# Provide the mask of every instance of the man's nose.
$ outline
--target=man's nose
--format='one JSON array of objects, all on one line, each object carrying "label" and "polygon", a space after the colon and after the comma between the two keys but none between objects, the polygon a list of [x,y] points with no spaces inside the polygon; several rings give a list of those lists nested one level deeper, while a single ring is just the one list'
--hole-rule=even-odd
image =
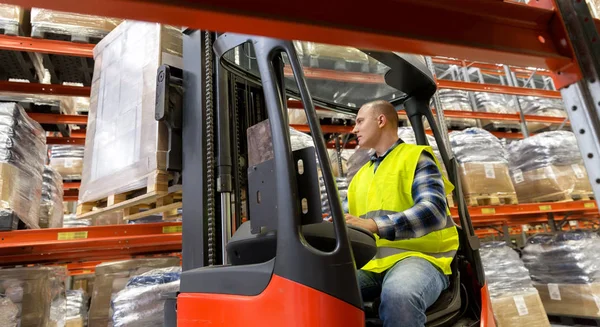
[{"label": "man's nose", "polygon": [[353,129],[351,133],[356,134],[358,131],[356,125],[353,127]]}]

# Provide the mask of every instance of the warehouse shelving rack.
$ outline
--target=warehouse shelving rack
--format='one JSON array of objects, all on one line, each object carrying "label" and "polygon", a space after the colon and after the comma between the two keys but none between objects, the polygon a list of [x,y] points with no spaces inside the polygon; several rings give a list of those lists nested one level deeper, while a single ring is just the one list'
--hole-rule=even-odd
[{"label": "warehouse shelving rack", "polygon": [[[586,139],[580,139],[588,172],[597,195],[600,187],[600,128],[597,124],[599,116],[593,97],[600,96],[600,92],[591,91],[600,75],[585,56],[597,55],[587,46],[596,42],[589,30],[582,32],[586,24],[596,28],[600,26],[600,21],[590,18],[585,3],[579,0],[536,0],[527,5],[498,0],[433,0],[429,1],[403,0],[385,0],[368,7],[346,6],[344,11],[338,10],[339,1],[326,2],[309,0],[293,10],[274,0],[268,0],[257,3],[228,0],[205,0],[175,3],[167,1],[105,0],[102,7],[88,2],[69,0],[47,1],[37,0],[7,0],[6,2],[26,7],[43,7],[58,10],[150,21],[201,29],[220,30],[374,49],[417,53],[432,57],[440,63],[467,65],[492,70],[499,67],[486,62],[499,62],[509,65],[516,74],[530,74],[531,70],[522,67],[534,67],[554,72],[555,84],[561,91],[538,90],[498,85],[493,86],[470,82],[439,81],[438,87],[519,95],[532,95],[565,99],[574,130],[587,129]],[[598,201],[575,201],[562,203],[530,204],[470,208],[474,224],[502,226],[519,223],[580,216],[584,218],[598,214]],[[37,246],[41,249],[44,244],[62,244],[69,255],[48,256],[50,263],[92,259],[76,253],[77,242],[57,243],[58,231],[43,230],[0,233],[0,258],[7,248],[22,254]],[[66,42],[2,36],[0,40],[0,49],[91,56],[91,46]],[[90,89],[32,84],[27,86],[2,83],[0,89],[45,94],[77,95],[88,94]],[[499,114],[445,111],[446,117],[502,120],[520,122],[519,114]],[[97,234],[85,241],[90,251],[101,250],[100,246],[107,235]],[[563,118],[526,116],[525,120],[561,124]],[[70,233],[109,230],[106,226],[68,229]],[[348,133],[348,126],[323,126],[325,132]],[[570,32],[586,36],[587,40],[573,44],[573,35],[566,37]],[[306,70],[307,78],[322,77],[323,71]],[[585,107],[571,94],[576,89],[586,101]],[[126,241],[127,235],[110,236],[110,242]],[[496,137],[523,137],[517,133],[496,133]],[[571,15],[564,21],[556,5]],[[118,229],[124,231],[140,226],[120,225]],[[141,226],[139,232],[155,236],[161,233],[146,231]],[[203,235],[195,235],[199,240],[189,242],[203,245]],[[70,117],[37,117],[51,121]],[[446,56],[466,59],[459,61],[435,56]],[[403,13],[402,24],[397,24],[397,15]],[[130,251],[128,243],[121,243],[125,252]],[[366,78],[346,74],[343,78]],[[182,237],[176,231],[168,237]],[[180,226],[166,223],[162,227]],[[587,117],[588,125],[579,115]],[[302,131],[304,126],[292,126]],[[39,259],[32,254],[31,261]],[[539,74],[551,74],[544,70]]]}]

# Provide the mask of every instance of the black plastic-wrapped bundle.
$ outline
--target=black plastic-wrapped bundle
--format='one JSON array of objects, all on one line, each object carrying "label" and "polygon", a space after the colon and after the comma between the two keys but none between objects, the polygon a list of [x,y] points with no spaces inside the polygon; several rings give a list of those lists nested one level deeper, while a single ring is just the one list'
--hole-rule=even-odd
[{"label": "black plastic-wrapped bundle", "polygon": [[486,280],[491,297],[495,297],[507,295],[515,295],[520,293],[537,292],[533,286],[529,272],[520,258],[517,252],[507,246],[505,242],[486,242],[481,245],[480,252],[481,258],[485,273]]},{"label": "black plastic-wrapped bundle", "polygon": [[600,238],[596,233],[588,231],[569,231],[556,234],[538,234],[531,237],[528,241],[523,251],[523,260],[531,275],[534,282],[543,284],[554,283],[577,284],[590,284],[600,279]]},{"label": "black plastic-wrapped bundle", "polygon": [[131,278],[124,289],[115,296],[112,302],[113,311],[112,320],[114,327],[162,327],[164,320],[164,306],[165,298],[162,296],[167,293],[176,292],[179,290],[179,282],[181,271],[181,267],[168,267],[170,268],[155,269]]},{"label": "black plastic-wrapped bundle", "polygon": [[63,187],[62,176],[50,166],[45,166],[43,176],[43,180],[41,202],[39,216],[39,224],[41,228],[60,228],[63,224]]},{"label": "black plastic-wrapped bundle", "polygon": [[488,131],[478,128],[469,128],[462,131],[456,131],[449,134],[452,150],[458,162],[462,163],[471,162],[508,162],[508,153],[500,140]]},{"label": "black plastic-wrapped bundle", "polygon": [[0,103],[0,230],[17,229],[19,218],[28,228],[39,228],[39,219],[38,214],[40,205],[46,143],[44,132],[41,126],[27,115],[23,108],[15,103]]},{"label": "black plastic-wrapped bundle", "polygon": [[552,131],[537,134],[519,141],[511,142],[508,147],[509,159],[511,169],[519,169],[523,171],[527,171],[546,167],[552,165],[569,165],[582,162],[582,160],[575,136],[572,132],[564,131]]}]

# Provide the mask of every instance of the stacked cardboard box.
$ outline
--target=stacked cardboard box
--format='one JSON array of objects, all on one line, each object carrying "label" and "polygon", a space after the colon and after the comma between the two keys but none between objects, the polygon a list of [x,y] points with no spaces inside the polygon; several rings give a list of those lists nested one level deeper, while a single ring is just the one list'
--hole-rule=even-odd
[{"label": "stacked cardboard box", "polygon": [[574,134],[565,130],[540,133],[520,141],[511,142],[508,147],[511,176],[520,202],[539,202],[563,200],[570,200],[572,195],[583,194],[591,194],[592,190],[588,178]]},{"label": "stacked cardboard box", "polygon": [[597,265],[600,260],[600,238],[595,232],[581,231],[569,231],[556,234],[538,234],[530,238],[523,251],[523,260],[530,272],[535,285],[538,290],[547,313],[552,315],[584,317],[596,319],[600,318],[600,270]]},{"label": "stacked cardboard box", "polygon": [[529,273],[520,259],[518,254],[503,242],[490,242],[482,244],[480,252],[492,303],[493,312],[499,327],[525,326],[536,327],[546,327],[550,325],[539,294],[533,286]]}]

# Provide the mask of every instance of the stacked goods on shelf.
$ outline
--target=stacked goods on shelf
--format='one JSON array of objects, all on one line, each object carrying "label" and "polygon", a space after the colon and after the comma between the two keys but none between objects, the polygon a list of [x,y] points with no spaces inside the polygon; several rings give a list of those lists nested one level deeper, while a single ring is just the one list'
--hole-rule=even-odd
[{"label": "stacked goods on shelf", "polygon": [[[41,55],[37,53],[20,51],[0,50],[0,80],[10,80],[36,82],[41,82],[44,76],[44,72]],[[29,22],[29,10],[16,6],[4,4],[0,4],[0,34],[16,36],[29,36],[30,29]]]},{"label": "stacked goods on shelf", "polygon": [[[519,97],[519,101],[524,114],[528,115],[532,115],[554,117],[558,117],[567,119],[567,115],[564,109],[564,105],[561,99],[540,98],[538,97],[527,96],[525,97]],[[538,122],[527,122],[527,125],[529,132],[533,133],[541,131],[550,127],[553,124]]]},{"label": "stacked goods on shelf", "polygon": [[110,304],[116,297],[119,292],[125,288],[130,278],[158,268],[174,267],[179,265],[179,258],[156,258],[152,259],[135,259],[115,262],[105,263],[98,265],[95,270],[95,278],[93,291],[89,314],[89,327],[106,327],[112,319],[113,315],[113,308]]},{"label": "stacked goods on shelf", "polygon": [[578,148],[576,139],[573,133],[565,131],[554,131],[540,133],[525,139],[508,144],[509,162],[513,182],[519,201],[523,203],[533,202],[558,201],[576,199],[587,199],[593,194],[584,165]]},{"label": "stacked goods on shelf", "polygon": [[81,180],[82,175],[85,149],[84,146],[63,145],[53,145],[49,147],[49,165],[58,172],[59,172],[64,180]]},{"label": "stacked goods on shelf", "polygon": [[[41,38],[88,43],[97,43],[118,25],[122,20],[111,18],[70,13],[37,8],[31,8],[31,36],[35,38]],[[70,56],[47,54],[42,54],[43,64],[47,75],[44,80],[49,80],[53,84],[74,83],[78,85],[84,85],[89,86],[92,81],[92,72],[94,69],[94,60],[91,58],[82,58]]]},{"label": "stacked goods on shelf", "polygon": [[11,327],[24,326],[46,326],[53,327],[64,326],[66,310],[65,295],[65,281],[67,273],[65,267],[30,267],[26,268],[12,268],[0,270],[0,324]]},{"label": "stacked goods on shelf", "polygon": [[[465,111],[473,111],[469,97],[469,92],[461,90],[443,89],[439,89],[438,93],[442,106],[442,110]],[[454,129],[462,129],[478,125],[475,119],[465,118],[445,118],[449,128]],[[428,122],[424,125],[428,128]]]},{"label": "stacked goods on shelf", "polygon": [[74,214],[68,214],[64,215],[63,223],[62,227],[66,228],[69,227],[84,227],[91,226],[92,224],[92,220],[90,219],[76,219],[76,215]]},{"label": "stacked goods on shelf", "polygon": [[[509,103],[509,96],[503,94],[499,94],[480,92],[475,92],[474,95],[477,107],[477,111],[483,112],[505,114],[513,114],[517,113],[517,109]],[[487,129],[501,129],[518,130],[521,128],[519,122],[501,121],[489,120],[481,119],[481,125]]]},{"label": "stacked goods on shelf", "polygon": [[72,41],[82,41],[81,37],[96,38],[102,38],[115,28],[121,23],[120,19],[88,15],[66,12],[37,8],[31,8],[31,15],[32,37],[38,37],[43,38],[48,33],[73,36]]},{"label": "stacked goods on shelf", "polygon": [[490,242],[481,244],[480,253],[492,304],[492,308],[497,322],[498,327],[507,326],[518,326],[541,327],[550,326],[549,322],[538,292],[534,287],[528,271],[519,257],[518,253],[509,247],[503,242]]},{"label": "stacked goods on shelf", "polygon": [[600,275],[600,238],[596,233],[588,231],[569,231],[556,234],[538,234],[531,237],[523,250],[523,260],[530,273],[535,286],[538,290],[547,313],[551,315],[600,318],[600,284],[598,283]]},{"label": "stacked goods on shelf", "polygon": [[471,206],[483,205],[516,204],[517,200],[515,189],[511,181],[508,163],[508,154],[501,141],[488,131],[478,128],[470,128],[463,131],[450,133],[449,137],[452,149],[459,164],[459,172],[466,202]]},{"label": "stacked goods on shelf", "polygon": [[28,228],[39,228],[39,212],[41,196],[46,143],[44,132],[40,125],[31,119],[20,106],[14,103],[0,103],[0,220],[0,230],[18,229],[19,219]]},{"label": "stacked goods on shelf", "polygon": [[43,174],[43,182],[40,208],[39,213],[39,226],[42,228],[59,228],[63,226],[63,187],[62,176],[50,166],[45,166]]},{"label": "stacked goods on shelf", "polygon": [[168,267],[170,268],[155,269],[129,279],[124,289],[117,293],[112,302],[113,311],[112,320],[112,327],[147,327],[151,326],[160,327],[164,325],[164,311],[165,299],[164,295],[176,292],[179,290],[181,267]]},{"label": "stacked goods on shelf", "polygon": [[166,170],[166,158],[168,143],[168,135],[166,125],[155,121],[155,107],[156,75],[159,65],[166,64],[176,67],[182,67],[182,32],[177,28],[158,24],[132,21],[124,21],[98,44],[94,49],[95,67],[91,93],[82,182],[79,195],[82,210],[78,210],[78,214],[89,212],[101,202],[110,203],[108,197],[114,195],[122,200],[132,191],[137,190],[146,193],[148,202],[152,197],[148,193],[155,194],[154,200],[167,193],[168,177]]},{"label": "stacked goods on shelf", "polygon": [[86,294],[83,290],[77,289],[79,290],[70,290],[66,291],[66,322],[65,327],[81,327],[85,326],[87,318],[87,304],[88,298]]}]

